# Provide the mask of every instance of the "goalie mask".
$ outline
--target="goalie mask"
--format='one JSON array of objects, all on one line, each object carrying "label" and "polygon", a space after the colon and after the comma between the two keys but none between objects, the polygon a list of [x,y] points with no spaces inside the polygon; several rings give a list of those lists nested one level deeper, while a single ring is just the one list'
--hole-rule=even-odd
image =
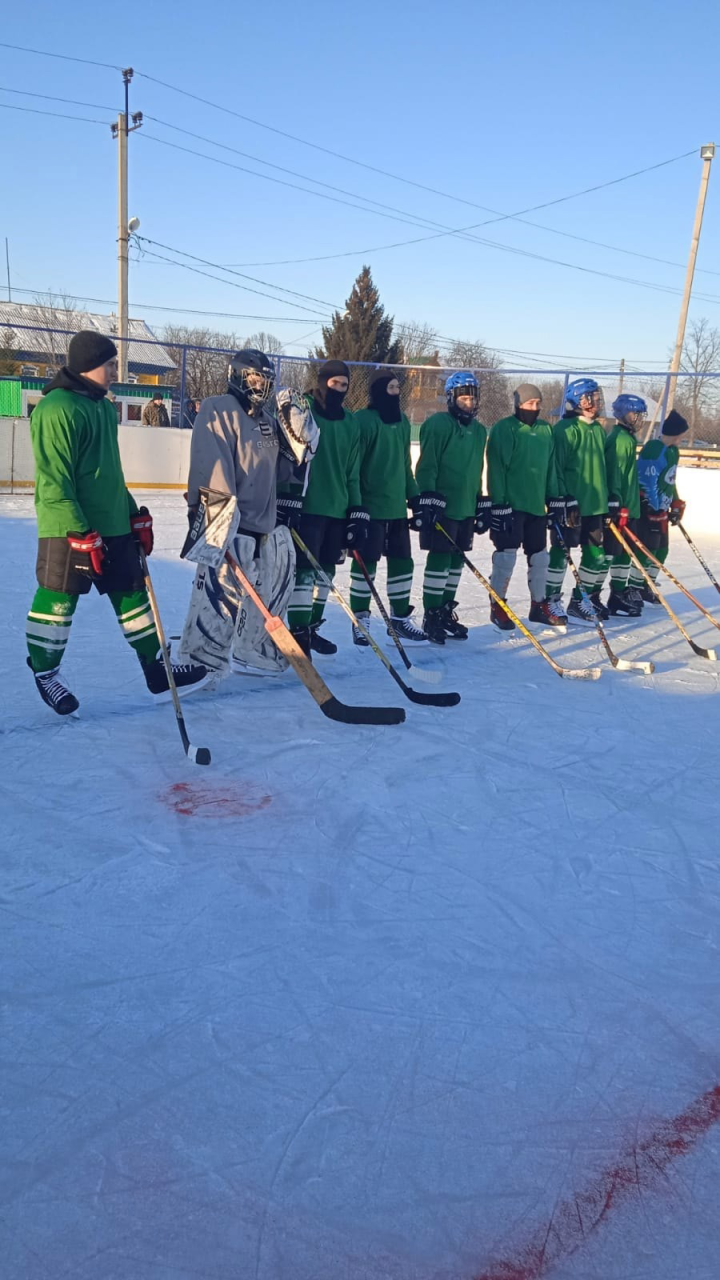
[{"label": "goalie mask", "polygon": [[269,357],[257,349],[248,348],[237,352],[230,362],[228,368],[228,391],[238,399],[247,412],[261,407],[268,401],[274,390],[276,375],[275,367]]}]

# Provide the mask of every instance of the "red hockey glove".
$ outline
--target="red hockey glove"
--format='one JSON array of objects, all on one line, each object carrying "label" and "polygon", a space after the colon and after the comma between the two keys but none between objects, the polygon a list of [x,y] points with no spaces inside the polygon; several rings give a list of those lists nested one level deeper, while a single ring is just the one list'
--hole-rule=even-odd
[{"label": "red hockey glove", "polygon": [[[74,552],[89,556],[92,572],[98,577],[102,575],[102,567],[106,549],[102,539],[97,531],[93,530],[85,533],[67,533],[67,541]],[[81,566],[76,566],[81,569]]]},{"label": "red hockey glove", "polygon": [[624,530],[628,524],[629,518],[629,510],[625,507],[621,507],[619,511],[617,523],[619,530]]},{"label": "red hockey glove", "polygon": [[147,557],[151,555],[154,545],[153,520],[146,506],[144,506],[139,509],[138,513],[130,517],[131,532]]},{"label": "red hockey glove", "polygon": [[678,525],[682,522],[687,504],[677,496],[672,500],[668,518],[671,524]]}]

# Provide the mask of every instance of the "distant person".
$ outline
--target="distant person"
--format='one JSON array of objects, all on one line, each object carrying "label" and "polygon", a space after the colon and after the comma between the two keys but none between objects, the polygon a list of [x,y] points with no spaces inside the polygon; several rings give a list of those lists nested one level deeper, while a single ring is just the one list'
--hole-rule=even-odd
[{"label": "distant person", "polygon": [[[637,464],[641,503],[641,513],[638,529],[638,536],[648,550],[664,565],[669,551],[669,524],[676,525],[682,522],[686,504],[677,494],[676,477],[680,457],[677,439],[689,430],[688,421],[673,409],[664,421],[659,438],[651,438],[641,449]],[[653,581],[657,581],[659,569],[641,552],[639,558]],[[647,584],[642,592],[643,601],[652,604],[660,604],[657,596]]]},{"label": "distant person", "polygon": [[170,427],[170,421],[168,413],[163,400],[162,392],[157,391],[143,409],[141,419],[142,425],[156,427]]},{"label": "distant person", "polygon": [[185,408],[183,418],[182,427],[192,429],[196,418],[201,406],[201,400],[197,399],[190,399],[185,401]]}]

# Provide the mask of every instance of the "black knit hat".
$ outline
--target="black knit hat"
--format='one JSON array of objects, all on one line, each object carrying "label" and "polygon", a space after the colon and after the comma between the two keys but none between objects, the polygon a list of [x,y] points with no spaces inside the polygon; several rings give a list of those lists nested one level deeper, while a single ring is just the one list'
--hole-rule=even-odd
[{"label": "black knit hat", "polygon": [[72,372],[79,374],[83,374],[98,368],[117,356],[117,348],[111,339],[94,331],[81,331],[74,336],[69,345],[67,365]]},{"label": "black knit hat", "polygon": [[676,411],[672,410],[665,419],[661,429],[661,434],[668,436],[679,436],[685,433],[689,430],[689,425],[685,419]]},{"label": "black knit hat", "polygon": [[338,377],[350,378],[350,371],[346,363],[340,360],[332,359],[325,362],[318,371],[317,378],[319,384],[323,383],[327,384],[331,378]]}]

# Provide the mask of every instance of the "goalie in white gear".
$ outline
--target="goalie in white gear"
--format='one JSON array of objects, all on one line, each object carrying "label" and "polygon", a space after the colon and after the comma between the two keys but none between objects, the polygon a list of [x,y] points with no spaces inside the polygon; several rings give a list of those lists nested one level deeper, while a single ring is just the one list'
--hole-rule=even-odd
[{"label": "goalie in white gear", "polygon": [[231,670],[248,674],[281,674],[288,665],[267,634],[260,613],[245,596],[231,565],[236,561],[273,613],[283,617],[294,585],[295,553],[289,526],[293,514],[277,508],[276,487],[291,478],[302,479],[318,445],[319,431],[305,402],[291,391],[281,390],[274,397],[275,369],[269,357],[255,348],[239,351],[229,363],[227,394],[204,399],[193,426],[187,499],[190,530],[181,555],[198,565],[179,653],[206,656],[201,660],[221,677]]}]

